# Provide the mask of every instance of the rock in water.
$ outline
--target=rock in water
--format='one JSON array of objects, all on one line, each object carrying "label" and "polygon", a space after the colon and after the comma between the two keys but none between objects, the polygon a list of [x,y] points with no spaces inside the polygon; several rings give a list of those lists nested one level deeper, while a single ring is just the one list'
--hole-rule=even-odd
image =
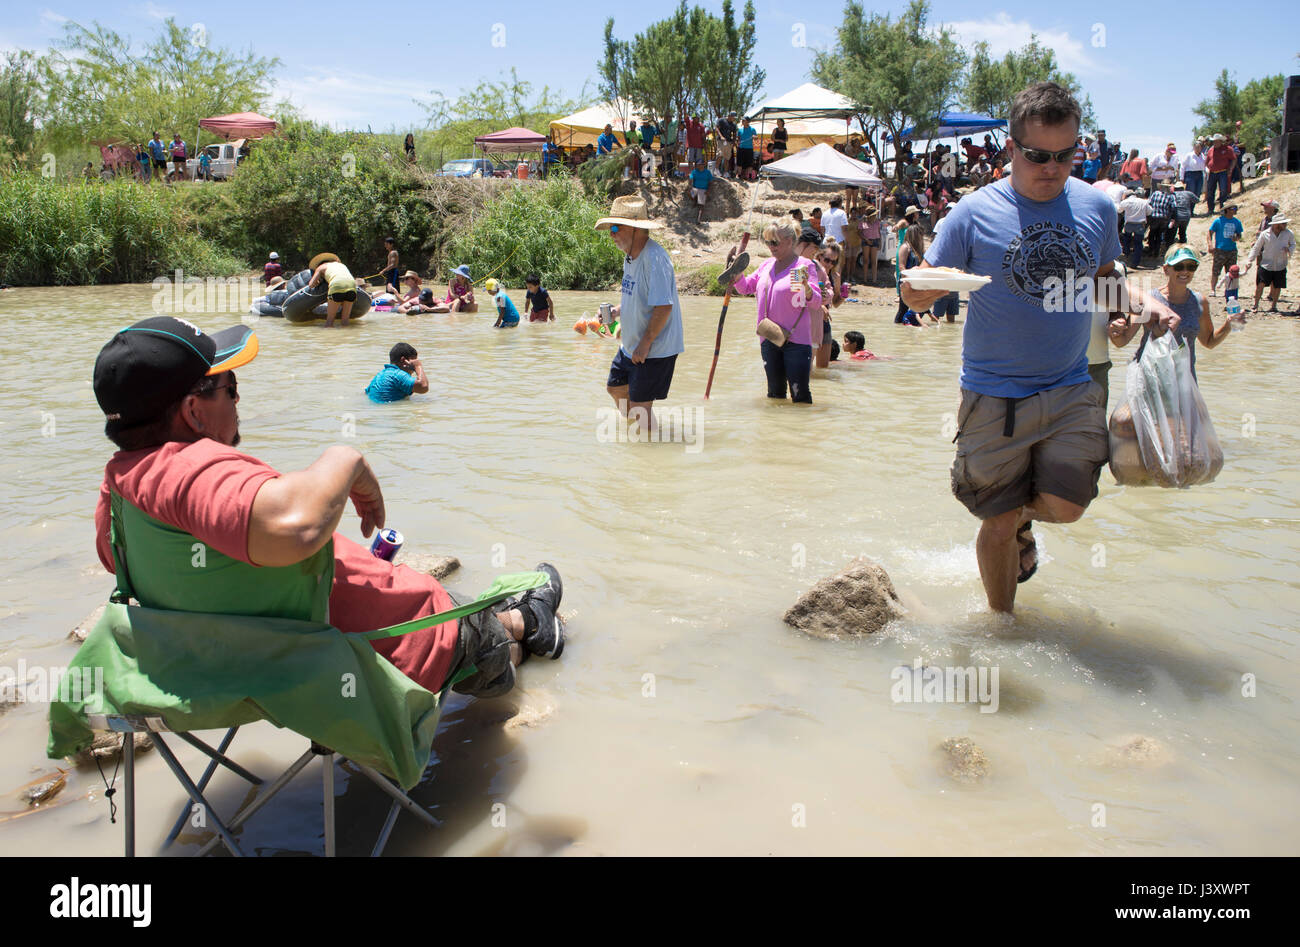
[{"label": "rock in water", "polygon": [[1158,769],[1172,762],[1174,757],[1172,752],[1166,745],[1155,739],[1144,735],[1130,735],[1119,738],[1106,747],[1103,761],[1105,765],[1115,768],[1123,768],[1134,767],[1150,769]]},{"label": "rock in water", "polygon": [[967,783],[979,782],[987,776],[989,768],[989,762],[983,751],[968,738],[949,738],[942,743],[939,748],[944,755],[944,770],[948,776],[957,781]]},{"label": "rock in water", "polygon": [[436,579],[441,580],[451,573],[459,569],[461,565],[458,558],[449,556],[435,556],[417,553],[409,556],[401,556],[400,563],[420,572],[424,572],[432,576]]},{"label": "rock in water", "polygon": [[[123,734],[108,732],[96,732],[90,747],[77,753],[75,758],[78,763],[91,764],[95,760],[112,761],[122,754]],[[147,733],[133,733],[136,754],[153,749],[153,742]]]},{"label": "rock in water", "polygon": [[68,637],[80,643],[85,641],[88,634],[95,626],[104,613],[107,605],[101,605],[88,616],[76,625],[70,633]]},{"label": "rock in water", "polygon": [[902,616],[905,611],[885,570],[877,564],[859,556],[838,574],[821,580],[799,598],[782,618],[788,625],[816,637],[837,638],[843,635],[859,636],[877,633],[890,622]]}]

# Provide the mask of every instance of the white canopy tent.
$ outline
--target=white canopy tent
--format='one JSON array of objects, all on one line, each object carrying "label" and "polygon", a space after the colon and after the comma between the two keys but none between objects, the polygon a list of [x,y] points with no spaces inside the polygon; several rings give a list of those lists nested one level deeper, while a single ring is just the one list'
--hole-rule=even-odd
[{"label": "white canopy tent", "polygon": [[568,147],[594,145],[608,123],[616,132],[623,136],[630,121],[635,121],[640,125],[645,119],[634,111],[630,103],[620,100],[615,103],[607,102],[592,106],[572,115],[550,122],[550,130],[557,145]]},{"label": "white canopy tent", "polygon": [[879,187],[883,184],[871,166],[847,156],[825,143],[819,143],[780,160],[763,166],[760,172],[766,176],[783,176],[831,186],[854,186],[862,188]]},{"label": "white canopy tent", "polygon": [[751,123],[759,121],[773,122],[778,118],[784,118],[788,124],[793,121],[824,119],[838,119],[842,121],[856,115],[857,111],[847,97],[811,83],[806,83],[757,107],[750,115]]}]

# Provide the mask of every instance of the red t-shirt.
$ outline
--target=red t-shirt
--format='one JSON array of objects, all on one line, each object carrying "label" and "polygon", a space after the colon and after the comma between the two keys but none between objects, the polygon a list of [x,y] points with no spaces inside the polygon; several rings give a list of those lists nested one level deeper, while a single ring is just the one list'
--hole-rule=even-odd
[{"label": "red t-shirt", "polygon": [[[271,466],[208,438],[191,443],[170,442],[159,448],[115,453],[107,465],[95,515],[97,553],[108,572],[115,572],[109,535],[110,491],[118,494],[150,516],[185,531],[229,557],[251,565],[247,549],[253,501],[262,484],[281,475]],[[453,608],[451,598],[433,577],[371,556],[368,549],[335,532],[334,539],[335,573],[329,601],[329,622],[347,634],[372,630]],[[426,630],[372,642],[374,649],[415,681],[433,692],[440,690],[449,672],[458,636],[458,622],[450,621]]]},{"label": "red t-shirt", "polygon": [[1235,162],[1235,153],[1231,146],[1224,143],[1220,143],[1211,147],[1206,155],[1206,167],[1208,172],[1215,173],[1228,170]]},{"label": "red t-shirt", "polygon": [[687,143],[689,148],[703,148],[705,131],[703,124],[695,121],[688,121],[687,128]]},{"label": "red t-shirt", "polygon": [[280,263],[272,261],[264,264],[264,282],[268,282],[274,278],[282,275],[282,267]]}]

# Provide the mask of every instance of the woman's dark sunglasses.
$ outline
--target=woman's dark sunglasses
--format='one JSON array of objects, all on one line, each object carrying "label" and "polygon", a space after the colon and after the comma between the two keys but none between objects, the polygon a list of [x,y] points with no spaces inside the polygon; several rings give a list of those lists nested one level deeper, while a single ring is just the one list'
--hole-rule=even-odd
[{"label": "woman's dark sunglasses", "polygon": [[1025,159],[1034,164],[1046,164],[1053,159],[1060,164],[1071,163],[1077,151],[1077,145],[1073,145],[1066,149],[1054,152],[1042,149],[1025,147],[1018,139],[1012,138]]},{"label": "woman's dark sunglasses", "polygon": [[1174,272],[1195,272],[1198,267],[1198,263],[1188,262],[1183,262],[1181,263],[1175,264],[1171,267]]}]

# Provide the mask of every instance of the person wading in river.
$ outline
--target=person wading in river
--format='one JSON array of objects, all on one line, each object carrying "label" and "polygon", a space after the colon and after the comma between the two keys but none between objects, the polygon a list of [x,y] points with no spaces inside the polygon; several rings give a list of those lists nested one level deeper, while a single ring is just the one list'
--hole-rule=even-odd
[{"label": "person wading in river", "polygon": [[649,230],[662,228],[662,224],[649,220],[644,199],[628,196],[614,199],[609,216],[597,221],[595,228],[608,230],[614,243],[625,255],[620,304],[613,309],[621,327],[621,343],[608,371],[607,390],[621,413],[636,423],[636,438],[649,437],[655,429],[653,402],[668,397],[677,356],[684,351],[684,330],[672,262],[666,250],[650,238]]},{"label": "person wading in river", "polygon": [[[1077,307],[1072,291],[1062,305],[1049,294],[1052,286],[1110,275],[1120,251],[1115,206],[1106,195],[1070,175],[1080,123],[1080,107],[1071,94],[1059,84],[1043,81],[1016,94],[1009,113],[1011,175],[962,199],[953,209],[920,266],[949,266],[992,278],[992,282],[970,295],[964,335],[956,455],[951,471],[952,491],[981,522],[976,548],[981,578],[991,610],[1012,612],[1018,583],[1032,576],[1039,564],[1030,522],[1072,523],[1080,518],[1093,497],[1109,448],[1102,392],[1089,378],[1087,352],[1093,316],[1091,304]],[[1177,326],[1178,316],[1166,306],[1118,282],[1116,310],[1128,309],[1136,301],[1146,306],[1145,318],[1158,320],[1157,334]],[[948,290],[919,291],[904,280],[900,293],[911,310],[924,312]]]}]

